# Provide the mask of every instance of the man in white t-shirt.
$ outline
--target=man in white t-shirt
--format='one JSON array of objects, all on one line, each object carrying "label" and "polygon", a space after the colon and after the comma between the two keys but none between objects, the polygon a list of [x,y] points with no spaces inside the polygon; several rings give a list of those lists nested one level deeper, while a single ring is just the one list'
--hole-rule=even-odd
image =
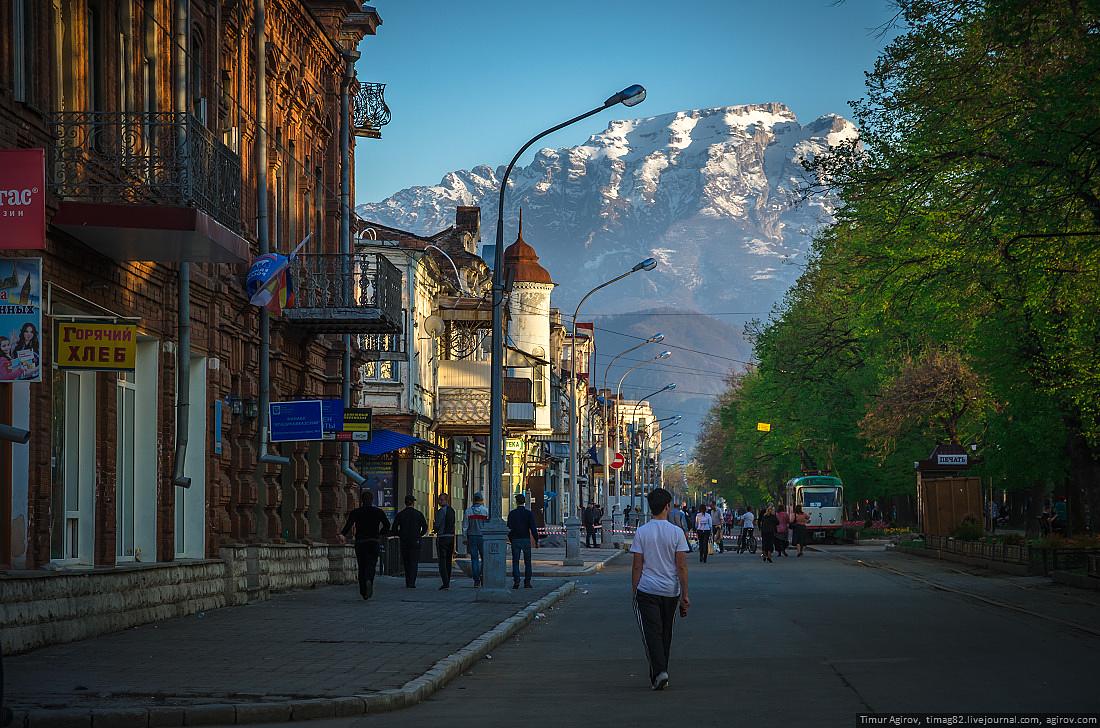
[{"label": "man in white t-shirt", "polygon": [[743,553],[746,549],[746,539],[753,534],[754,528],[755,517],[753,512],[751,506],[746,506],[746,510],[739,518],[741,526],[741,532],[739,540],[737,553]]},{"label": "man in white t-shirt", "polygon": [[668,683],[668,664],[671,647],[674,618],[678,607],[681,617],[686,617],[689,607],[686,555],[688,546],[683,529],[667,521],[673,496],[664,488],[657,488],[646,495],[653,519],[636,531],[630,550],[633,554],[632,587],[635,612],[641,629],[650,669],[651,684],[654,690],[662,690]]}]

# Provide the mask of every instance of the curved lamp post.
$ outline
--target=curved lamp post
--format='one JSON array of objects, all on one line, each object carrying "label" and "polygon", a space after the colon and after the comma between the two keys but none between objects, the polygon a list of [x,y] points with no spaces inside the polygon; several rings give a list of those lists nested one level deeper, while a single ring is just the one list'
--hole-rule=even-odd
[{"label": "curved lamp post", "polygon": [[[651,397],[664,392],[673,390],[678,386],[674,383],[670,383],[659,389],[643,397],[638,399],[631,416],[630,422],[633,424],[636,420],[636,414],[642,403]],[[631,488],[631,500],[632,510],[636,513],[637,505],[636,498],[637,492],[636,488],[635,463],[633,443],[631,443],[631,473],[632,477]],[[657,358],[662,358],[660,354]]]},{"label": "curved lamp post", "polygon": [[[623,383],[629,374],[638,368],[649,365],[656,361],[667,359],[672,355],[671,351],[666,350],[649,359],[638,363],[626,370],[618,382],[616,390],[616,402],[621,401]],[[620,428],[616,422],[615,431],[615,449],[618,453],[621,447],[620,438]],[[617,492],[621,493],[621,478],[622,468],[616,471],[616,484]],[[633,493],[630,499],[633,505]],[[664,339],[663,335],[658,334],[662,340]]]},{"label": "curved lamp post", "polygon": [[646,93],[644,87],[634,84],[611,96],[599,106],[539,133],[524,144],[509,162],[500,181],[493,273],[492,300],[490,433],[489,450],[489,520],[483,527],[485,550],[484,590],[490,593],[503,593],[505,588],[504,546],[506,527],[501,517],[504,433],[503,382],[504,349],[503,306],[505,287],[503,264],[503,225],[505,194],[509,175],[519,158],[539,139],[618,104],[634,106],[644,100]]},{"label": "curved lamp post", "polygon": [[[606,513],[610,507],[610,478],[607,470],[610,459],[610,446],[609,417],[610,397],[605,396],[603,402],[603,423],[604,435],[603,460],[606,480],[604,510]],[[664,333],[655,333],[654,335],[637,344],[626,349],[614,356],[605,369],[601,390],[607,392],[607,381],[610,370],[618,359],[649,344],[662,342],[665,338]],[[616,498],[618,502],[619,494],[616,490]]]},{"label": "curved lamp post", "polygon": [[658,265],[654,258],[647,258],[634,265],[631,269],[597,286],[584,295],[576,307],[573,319],[570,353],[571,364],[570,375],[571,380],[569,421],[570,449],[569,457],[570,463],[570,509],[565,515],[564,524],[566,528],[566,550],[563,565],[583,565],[583,561],[580,557],[579,536],[580,521],[576,514],[577,508],[580,504],[579,469],[578,456],[581,450],[577,428],[576,415],[578,380],[576,369],[576,353],[578,346],[576,336],[577,321],[581,307],[594,293],[639,271],[651,271]]}]

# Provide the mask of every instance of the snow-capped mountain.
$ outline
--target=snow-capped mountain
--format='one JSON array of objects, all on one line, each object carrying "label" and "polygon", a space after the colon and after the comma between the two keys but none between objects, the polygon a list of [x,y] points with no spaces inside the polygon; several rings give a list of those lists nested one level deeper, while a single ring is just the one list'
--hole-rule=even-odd
[{"label": "snow-capped mountain", "polygon": [[[837,201],[824,195],[801,201],[800,188],[808,181],[802,160],[857,134],[854,125],[837,115],[823,116],[802,127],[785,104],[769,103],[687,111],[634,120],[616,120],[579,147],[541,149],[529,165],[512,171],[507,198],[505,244],[515,239],[519,208],[523,209],[524,239],[534,246],[559,286],[554,301],[565,310],[586,291],[651,256],[661,264],[651,273],[636,274],[588,305],[594,311],[631,311],[658,306],[687,306],[699,310],[767,311],[798,276],[811,235],[830,220]],[[382,201],[358,206],[357,212],[366,219],[423,234],[438,232],[452,223],[456,204],[482,207],[482,242],[493,243],[499,178],[504,169],[484,165],[447,174],[438,185],[405,189]]]}]

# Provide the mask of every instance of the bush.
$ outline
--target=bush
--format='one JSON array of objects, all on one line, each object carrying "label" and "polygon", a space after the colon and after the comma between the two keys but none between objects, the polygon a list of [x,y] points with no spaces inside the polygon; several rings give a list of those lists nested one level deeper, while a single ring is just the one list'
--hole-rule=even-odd
[{"label": "bush", "polygon": [[971,519],[964,519],[964,521],[952,531],[951,536],[957,540],[966,541],[978,541],[982,539],[984,532],[982,525],[975,520]]},{"label": "bush", "polygon": [[1021,534],[1007,534],[1001,538],[1003,544],[1011,546],[1024,546],[1027,542],[1026,537]]}]

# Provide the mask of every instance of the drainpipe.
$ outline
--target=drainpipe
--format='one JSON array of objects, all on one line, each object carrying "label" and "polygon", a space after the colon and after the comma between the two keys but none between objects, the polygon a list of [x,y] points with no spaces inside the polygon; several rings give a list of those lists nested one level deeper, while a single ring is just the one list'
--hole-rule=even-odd
[{"label": "drainpipe", "polygon": [[[257,118],[256,156],[258,200],[257,215],[259,248],[262,255],[270,252],[267,188],[267,162],[266,63],[265,0],[255,0],[255,35]],[[269,453],[270,352],[270,314],[266,307],[260,310],[260,356],[259,413],[260,423],[259,462],[265,464],[288,465],[291,458]]]},{"label": "drainpipe", "polygon": [[[176,442],[174,456],[173,485],[189,489],[192,479],[184,474],[188,445],[191,370],[190,365],[191,337],[190,312],[190,263],[185,261],[179,264],[178,279],[176,377]],[[177,112],[181,115],[179,144],[184,151],[184,164],[189,166],[190,156],[187,134],[189,121],[188,85],[188,65],[184,49],[189,47],[188,27],[189,23],[189,0],[176,0],[174,4],[176,29],[175,70],[175,92]],[[188,185],[194,185],[197,181],[190,177],[192,169],[187,168]]]},{"label": "drainpipe", "polygon": [[[350,141],[350,89],[355,79],[355,63],[360,54],[355,51],[344,53],[345,67],[340,100],[340,142],[341,164],[340,199],[340,232],[339,243],[343,264],[344,303],[350,303],[352,287],[350,216],[350,170],[351,164]],[[343,348],[342,375],[342,398],[345,407],[350,406],[352,366],[350,333],[342,336]],[[353,443],[342,443],[341,472],[359,487],[367,480],[351,467]]]}]

